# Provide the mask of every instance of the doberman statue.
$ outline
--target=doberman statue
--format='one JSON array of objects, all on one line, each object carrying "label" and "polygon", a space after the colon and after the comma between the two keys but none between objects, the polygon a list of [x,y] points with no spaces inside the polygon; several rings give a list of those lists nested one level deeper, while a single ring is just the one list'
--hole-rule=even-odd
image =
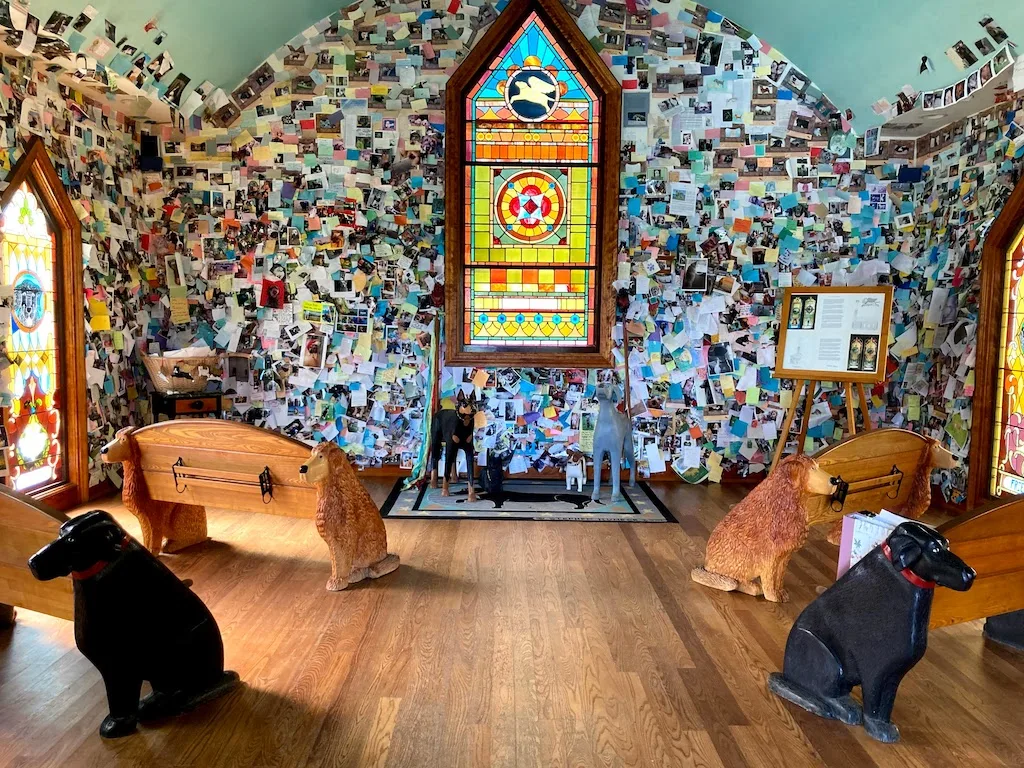
[{"label": "doberman statue", "polygon": [[[105,684],[109,710],[100,727],[101,737],[116,738],[134,733],[137,724],[180,714],[232,690],[239,682],[238,674],[224,669],[223,643],[217,623],[203,602],[148,550],[129,536],[106,511],[91,511],[62,524],[58,538],[31,557],[28,564],[36,579],[45,580],[71,575],[73,581],[76,646],[99,671]],[[154,691],[140,701],[142,681],[149,680]]]},{"label": "doberman statue", "polygon": [[[924,655],[934,588],[941,585],[961,592],[970,589],[976,572],[948,549],[948,541],[934,530],[914,521],[900,524],[883,544],[871,551],[801,612],[790,632],[785,651],[783,672],[771,674],[768,681],[769,690],[817,715],[853,725],[862,723],[868,734],[878,741],[889,743],[899,741],[899,730],[890,720],[900,682]],[[853,686],[861,685],[863,707],[850,696]]]},{"label": "doberman statue", "polygon": [[468,501],[473,502],[477,500],[475,485],[474,421],[477,410],[475,401],[466,399],[460,391],[455,409],[444,408],[434,413],[431,438],[431,467],[430,488],[437,488],[437,473],[443,446],[445,459],[445,471],[442,483],[442,496],[450,496],[450,480],[458,482],[457,453],[461,449],[466,457],[468,477]]}]

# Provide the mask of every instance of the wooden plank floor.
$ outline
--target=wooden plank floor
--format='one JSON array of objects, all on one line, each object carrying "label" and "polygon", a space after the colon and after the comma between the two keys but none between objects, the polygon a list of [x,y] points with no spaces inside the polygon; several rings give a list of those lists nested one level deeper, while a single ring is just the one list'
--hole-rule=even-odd
[{"label": "wooden plank floor", "polygon": [[[707,532],[744,489],[663,485],[657,489],[682,522],[678,525],[389,520],[390,549],[403,557],[397,573],[334,595],[323,590],[329,571],[327,552],[310,521],[228,512],[210,513],[211,544],[164,560],[208,603],[223,630],[228,666],[240,672],[246,687],[183,718],[117,742],[103,742],[95,732],[107,708],[99,675],[74,647],[72,624],[22,610],[14,630],[0,633],[0,766],[378,766],[382,767],[529,766],[991,766],[1024,764],[1024,657],[984,643],[979,622],[932,633],[928,655],[903,683],[894,716],[905,738],[896,747],[874,743],[860,729],[816,719],[765,693],[766,674],[779,668],[789,627],[800,609],[834,573],[834,550],[817,537],[794,559],[786,584],[794,602],[783,606],[701,588],[689,581],[689,570],[701,561]],[[135,535],[138,524],[114,501],[107,505]],[[370,480],[375,497],[382,502],[389,485]]]}]

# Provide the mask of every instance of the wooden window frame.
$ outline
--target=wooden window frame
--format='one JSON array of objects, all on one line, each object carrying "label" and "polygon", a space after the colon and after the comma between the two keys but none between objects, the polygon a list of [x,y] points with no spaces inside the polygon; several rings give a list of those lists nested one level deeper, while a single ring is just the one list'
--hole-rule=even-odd
[{"label": "wooden window frame", "polygon": [[84,299],[81,228],[77,214],[65,189],[53,166],[41,137],[33,136],[26,142],[23,155],[7,178],[8,186],[0,196],[0,210],[4,209],[24,182],[28,183],[53,227],[55,243],[54,295],[55,337],[58,349],[58,378],[61,394],[62,453],[66,471],[66,479],[27,494],[58,509],[68,509],[87,502],[89,486],[85,357]]},{"label": "wooden window frame", "polygon": [[[445,362],[452,365],[529,366],[572,368],[608,368],[613,366],[612,347],[615,299],[612,283],[615,279],[621,131],[621,86],[558,0],[512,0],[450,78],[446,86],[445,207]],[[571,56],[601,101],[599,120],[599,168],[601,175],[597,188],[596,255],[595,284],[594,344],[586,347],[567,347],[467,345],[464,339],[464,273],[466,262],[464,250],[466,130],[465,107],[466,94],[513,35],[535,10],[567,55]]]},{"label": "wooden window frame", "polygon": [[1006,250],[1024,225],[1024,182],[1019,182],[986,235],[980,265],[980,279],[978,323],[976,339],[975,388],[972,400],[972,422],[968,469],[967,509],[972,510],[993,500],[990,488],[993,459],[993,443],[997,427],[994,423],[996,397],[1001,395],[999,388],[999,356],[1002,304],[1005,285]]}]

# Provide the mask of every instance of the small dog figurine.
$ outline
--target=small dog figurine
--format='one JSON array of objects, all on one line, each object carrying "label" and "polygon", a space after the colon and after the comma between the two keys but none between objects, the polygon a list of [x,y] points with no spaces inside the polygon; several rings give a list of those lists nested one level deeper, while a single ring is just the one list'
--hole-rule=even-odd
[{"label": "small dog figurine", "polygon": [[[925,654],[929,621],[935,585],[962,591],[970,589],[976,572],[948,549],[948,541],[932,529],[914,521],[898,525],[884,544],[874,549],[802,611],[790,632],[786,647],[783,673],[769,675],[768,690],[819,716],[854,725],[862,722],[867,733],[878,741],[890,743],[899,740],[899,731],[890,719],[900,681]],[[855,685],[861,685],[863,708],[849,695]]]},{"label": "small dog figurine", "polygon": [[806,493],[827,495],[832,492],[831,476],[818,468],[814,460],[805,455],[788,457],[744,499],[729,511],[712,532],[708,540],[704,567],[692,570],[691,578],[702,585],[726,591],[737,591],[756,596],[762,594],[771,602],[783,602],[788,599],[783,584],[786,569],[793,553],[804,545],[808,534],[807,514],[801,498]]},{"label": "small dog figurine", "polygon": [[579,461],[569,460],[566,465],[566,489],[571,491],[575,483],[577,492],[582,493],[584,485],[586,481],[586,457],[580,456]]},{"label": "small dog figurine", "polygon": [[445,459],[445,471],[442,483],[442,496],[450,496],[450,479],[458,482],[457,453],[461,449],[466,456],[468,476],[468,501],[473,502],[477,501],[475,482],[474,418],[477,410],[475,401],[467,400],[460,391],[455,409],[441,409],[434,414],[431,441],[431,456],[432,466],[430,484],[431,488],[437,488],[437,472],[443,446]]},{"label": "small dog figurine", "polygon": [[[116,738],[135,732],[137,722],[160,719],[185,712],[207,701],[223,695],[239,684],[238,674],[224,670],[223,642],[217,623],[205,604],[155,556],[128,535],[106,511],[91,511],[62,524],[59,537],[31,557],[28,564],[35,578],[43,580],[72,575],[74,595],[75,637],[79,650],[101,672],[110,708],[100,727],[101,737]],[[154,691],[140,701],[142,681],[149,681]]]}]

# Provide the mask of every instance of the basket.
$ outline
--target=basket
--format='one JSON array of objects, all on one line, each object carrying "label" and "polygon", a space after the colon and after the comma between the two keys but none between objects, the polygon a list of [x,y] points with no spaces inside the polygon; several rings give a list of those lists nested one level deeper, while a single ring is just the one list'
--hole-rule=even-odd
[{"label": "basket", "polygon": [[167,356],[143,355],[143,361],[152,382],[157,391],[162,394],[186,393],[203,391],[206,387],[209,376],[200,374],[198,368],[205,367],[212,373],[219,373],[220,356],[215,355],[203,356],[176,356],[172,354]]}]

